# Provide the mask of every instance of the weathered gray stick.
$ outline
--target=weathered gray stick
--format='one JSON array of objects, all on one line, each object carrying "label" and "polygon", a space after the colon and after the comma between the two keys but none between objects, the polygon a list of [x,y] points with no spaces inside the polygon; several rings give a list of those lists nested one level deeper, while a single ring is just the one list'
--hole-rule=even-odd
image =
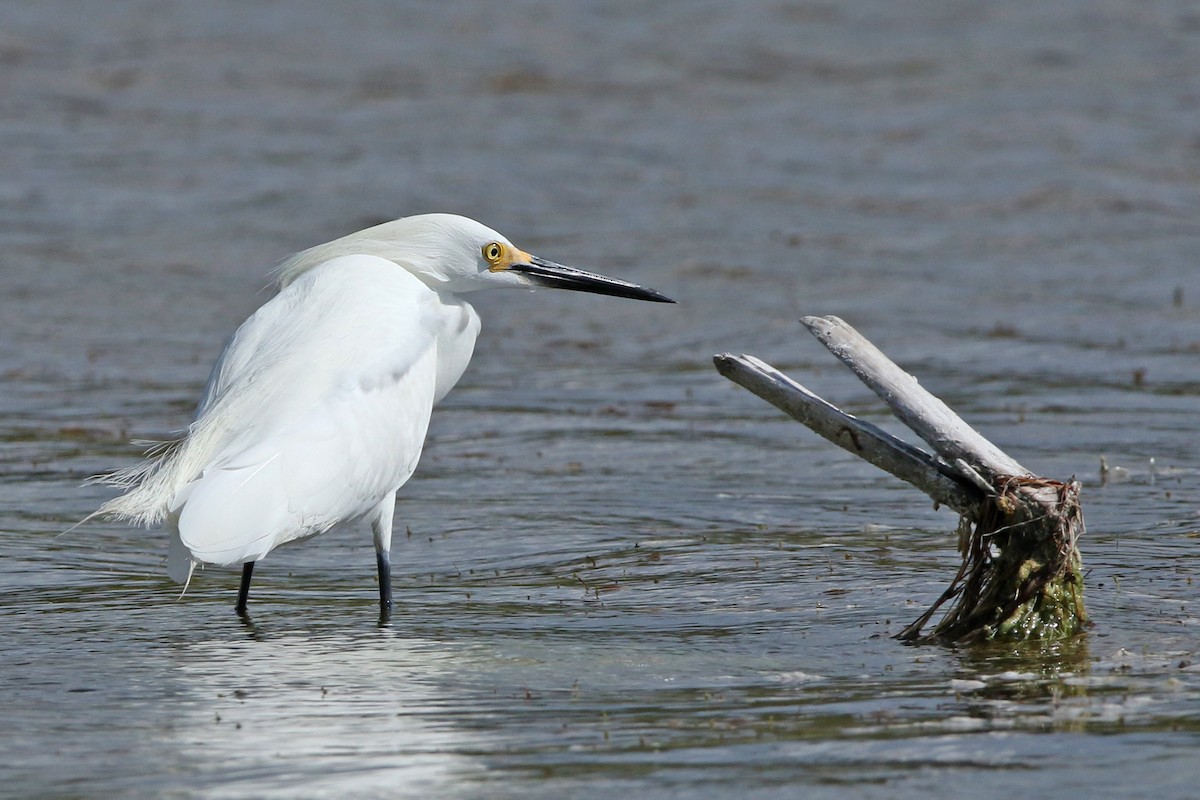
[{"label": "weathered gray stick", "polygon": [[984,495],[962,480],[947,474],[951,470],[933,456],[871,424],[845,413],[759,359],[744,355],[721,354],[713,357],[716,368],[724,376],[772,404],[826,439],[925,492],[936,502],[950,507],[961,515],[973,517]]},{"label": "weathered gray stick", "polygon": [[808,316],[800,320],[830,351],[844,363],[892,409],[896,416],[950,463],[961,460],[990,479],[998,475],[1029,476],[1029,471],[972,428],[938,398],[924,389],[914,377],[900,368],[852,327],[836,316]]}]

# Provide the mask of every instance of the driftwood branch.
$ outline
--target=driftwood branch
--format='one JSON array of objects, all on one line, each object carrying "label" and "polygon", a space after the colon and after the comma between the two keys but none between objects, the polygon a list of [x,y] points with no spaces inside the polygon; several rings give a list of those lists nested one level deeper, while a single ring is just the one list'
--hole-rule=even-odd
[{"label": "driftwood branch", "polygon": [[716,368],[722,375],[772,404],[826,439],[883,470],[913,485],[931,497],[936,503],[948,506],[963,515],[969,515],[981,500],[979,489],[951,472],[946,464],[923,450],[837,408],[767,364],[752,356],[733,356],[725,353],[714,357]]},{"label": "driftwood branch", "polygon": [[938,398],[923,388],[915,377],[901,369],[868,340],[840,318],[809,316],[801,320],[820,342],[845,364],[884,401],[898,418],[950,462],[961,460],[988,477],[996,475],[1030,475],[1025,468],[972,428]]},{"label": "driftwood branch", "polygon": [[[805,317],[803,324],[888,405],[892,412],[934,450],[932,454],[844,412],[760,360],[750,356],[717,355],[713,358],[718,372],[776,406],[828,440],[909,483],[960,514],[959,539],[963,562],[948,588],[926,613],[897,636],[906,640],[958,641],[982,638],[1055,638],[1075,634],[1088,623],[1083,604],[1081,561],[1076,543],[1084,528],[1077,481],[1059,482],[1037,477],[970,426],[848,324],[836,317]],[[921,630],[937,610],[949,600],[957,601],[927,636]]]}]

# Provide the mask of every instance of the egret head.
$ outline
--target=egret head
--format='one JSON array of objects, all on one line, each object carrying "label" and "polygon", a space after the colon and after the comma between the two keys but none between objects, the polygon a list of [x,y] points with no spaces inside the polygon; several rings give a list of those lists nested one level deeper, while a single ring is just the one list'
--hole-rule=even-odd
[{"label": "egret head", "polygon": [[393,261],[432,287],[456,293],[501,286],[561,288],[657,302],[674,302],[658,292],[627,282],[571,268],[536,257],[518,248],[497,232],[471,219],[451,214],[427,214],[403,218],[372,227],[302,252],[282,264],[279,270],[279,282],[283,287],[308,270],[332,258],[354,254],[376,255]]}]

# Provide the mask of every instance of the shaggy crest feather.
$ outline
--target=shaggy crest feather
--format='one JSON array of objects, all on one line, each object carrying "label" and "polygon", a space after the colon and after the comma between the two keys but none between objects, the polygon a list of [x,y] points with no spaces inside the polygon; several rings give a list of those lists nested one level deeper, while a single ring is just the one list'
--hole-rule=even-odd
[{"label": "shaggy crest feather", "polygon": [[446,272],[448,242],[456,250],[461,261],[468,264],[478,259],[478,241],[494,240],[509,243],[502,235],[473,220],[453,214],[435,213],[401,218],[370,227],[297,253],[281,263],[274,271],[279,288],[284,288],[312,269],[335,258],[348,255],[367,253],[389,260],[401,266],[432,288],[446,288],[454,276]]}]

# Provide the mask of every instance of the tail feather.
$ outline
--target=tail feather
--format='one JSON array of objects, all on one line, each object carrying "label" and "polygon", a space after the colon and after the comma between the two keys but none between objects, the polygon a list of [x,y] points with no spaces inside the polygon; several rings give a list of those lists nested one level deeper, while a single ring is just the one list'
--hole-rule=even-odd
[{"label": "tail feather", "polygon": [[193,558],[191,552],[183,543],[180,536],[178,525],[178,518],[176,514],[171,514],[167,521],[167,526],[169,535],[168,566],[168,576],[177,583],[184,584],[185,593],[197,562]]},{"label": "tail feather", "polygon": [[116,518],[147,527],[159,524],[165,519],[176,479],[174,467],[186,438],[162,441],[139,441],[134,443],[145,446],[146,459],[134,465],[88,478],[84,485],[102,484],[127,489],[125,493],[106,502],[84,519],[80,524],[96,518]]}]

